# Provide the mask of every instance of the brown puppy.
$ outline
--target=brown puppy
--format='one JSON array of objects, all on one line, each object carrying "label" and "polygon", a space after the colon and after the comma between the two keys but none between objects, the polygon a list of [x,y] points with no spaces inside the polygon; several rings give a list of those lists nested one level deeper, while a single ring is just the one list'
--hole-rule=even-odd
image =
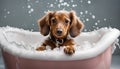
[{"label": "brown puppy", "polygon": [[75,44],[73,39],[70,39],[68,35],[72,36],[70,37],[75,37],[79,35],[81,30],[82,30],[84,26],[83,23],[79,20],[74,11],[70,11],[70,12],[63,10],[59,10],[61,11],[50,11],[44,16],[40,19],[39,18],[38,23],[40,30],[41,34],[45,36],[49,34],[48,40],[47,38],[42,45],[35,50],[40,51],[41,51],[45,50],[47,45],[48,45],[52,48],[51,49],[57,48],[55,47],[65,46],[64,51],[66,54],[71,55],[75,52],[74,45]]}]

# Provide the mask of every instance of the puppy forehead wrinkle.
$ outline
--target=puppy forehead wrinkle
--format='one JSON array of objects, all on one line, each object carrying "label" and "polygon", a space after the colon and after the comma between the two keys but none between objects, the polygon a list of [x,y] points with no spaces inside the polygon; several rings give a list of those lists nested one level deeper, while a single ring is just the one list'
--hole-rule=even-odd
[{"label": "puppy forehead wrinkle", "polygon": [[69,19],[69,15],[64,13],[56,13],[53,17],[53,18],[60,19],[67,19],[65,18]]}]

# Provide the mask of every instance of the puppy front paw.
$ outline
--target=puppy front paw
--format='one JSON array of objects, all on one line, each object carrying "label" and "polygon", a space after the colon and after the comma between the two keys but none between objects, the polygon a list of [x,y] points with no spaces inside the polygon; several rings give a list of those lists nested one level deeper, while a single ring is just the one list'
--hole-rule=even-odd
[{"label": "puppy front paw", "polygon": [[68,47],[64,48],[64,52],[68,55],[73,55],[75,53],[75,49],[73,47],[67,46]]},{"label": "puppy front paw", "polygon": [[38,51],[42,51],[47,49],[46,48],[45,46],[41,46],[35,49]]}]

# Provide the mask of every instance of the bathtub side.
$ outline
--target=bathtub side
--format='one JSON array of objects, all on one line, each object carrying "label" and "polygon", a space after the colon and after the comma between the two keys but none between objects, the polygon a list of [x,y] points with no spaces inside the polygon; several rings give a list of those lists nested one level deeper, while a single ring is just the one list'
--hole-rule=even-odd
[{"label": "bathtub side", "polygon": [[44,60],[37,60],[29,59],[18,57],[12,55],[7,52],[6,53],[3,49],[2,52],[5,64],[5,68],[8,69],[110,69],[111,62],[111,58],[112,54],[111,49],[113,47],[109,47],[108,49],[99,55],[95,57],[88,59],[80,60],[76,60],[60,61],[54,61],[50,60],[52,61],[48,60],[50,61]]}]

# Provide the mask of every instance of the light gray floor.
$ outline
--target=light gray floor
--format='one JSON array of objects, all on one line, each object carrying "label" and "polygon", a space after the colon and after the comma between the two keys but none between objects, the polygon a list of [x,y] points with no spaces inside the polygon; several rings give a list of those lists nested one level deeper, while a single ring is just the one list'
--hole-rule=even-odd
[{"label": "light gray floor", "polygon": [[[112,60],[111,69],[120,69],[120,56],[113,56]],[[4,66],[3,60],[1,56],[1,53],[0,56],[0,69],[5,69]]]}]

